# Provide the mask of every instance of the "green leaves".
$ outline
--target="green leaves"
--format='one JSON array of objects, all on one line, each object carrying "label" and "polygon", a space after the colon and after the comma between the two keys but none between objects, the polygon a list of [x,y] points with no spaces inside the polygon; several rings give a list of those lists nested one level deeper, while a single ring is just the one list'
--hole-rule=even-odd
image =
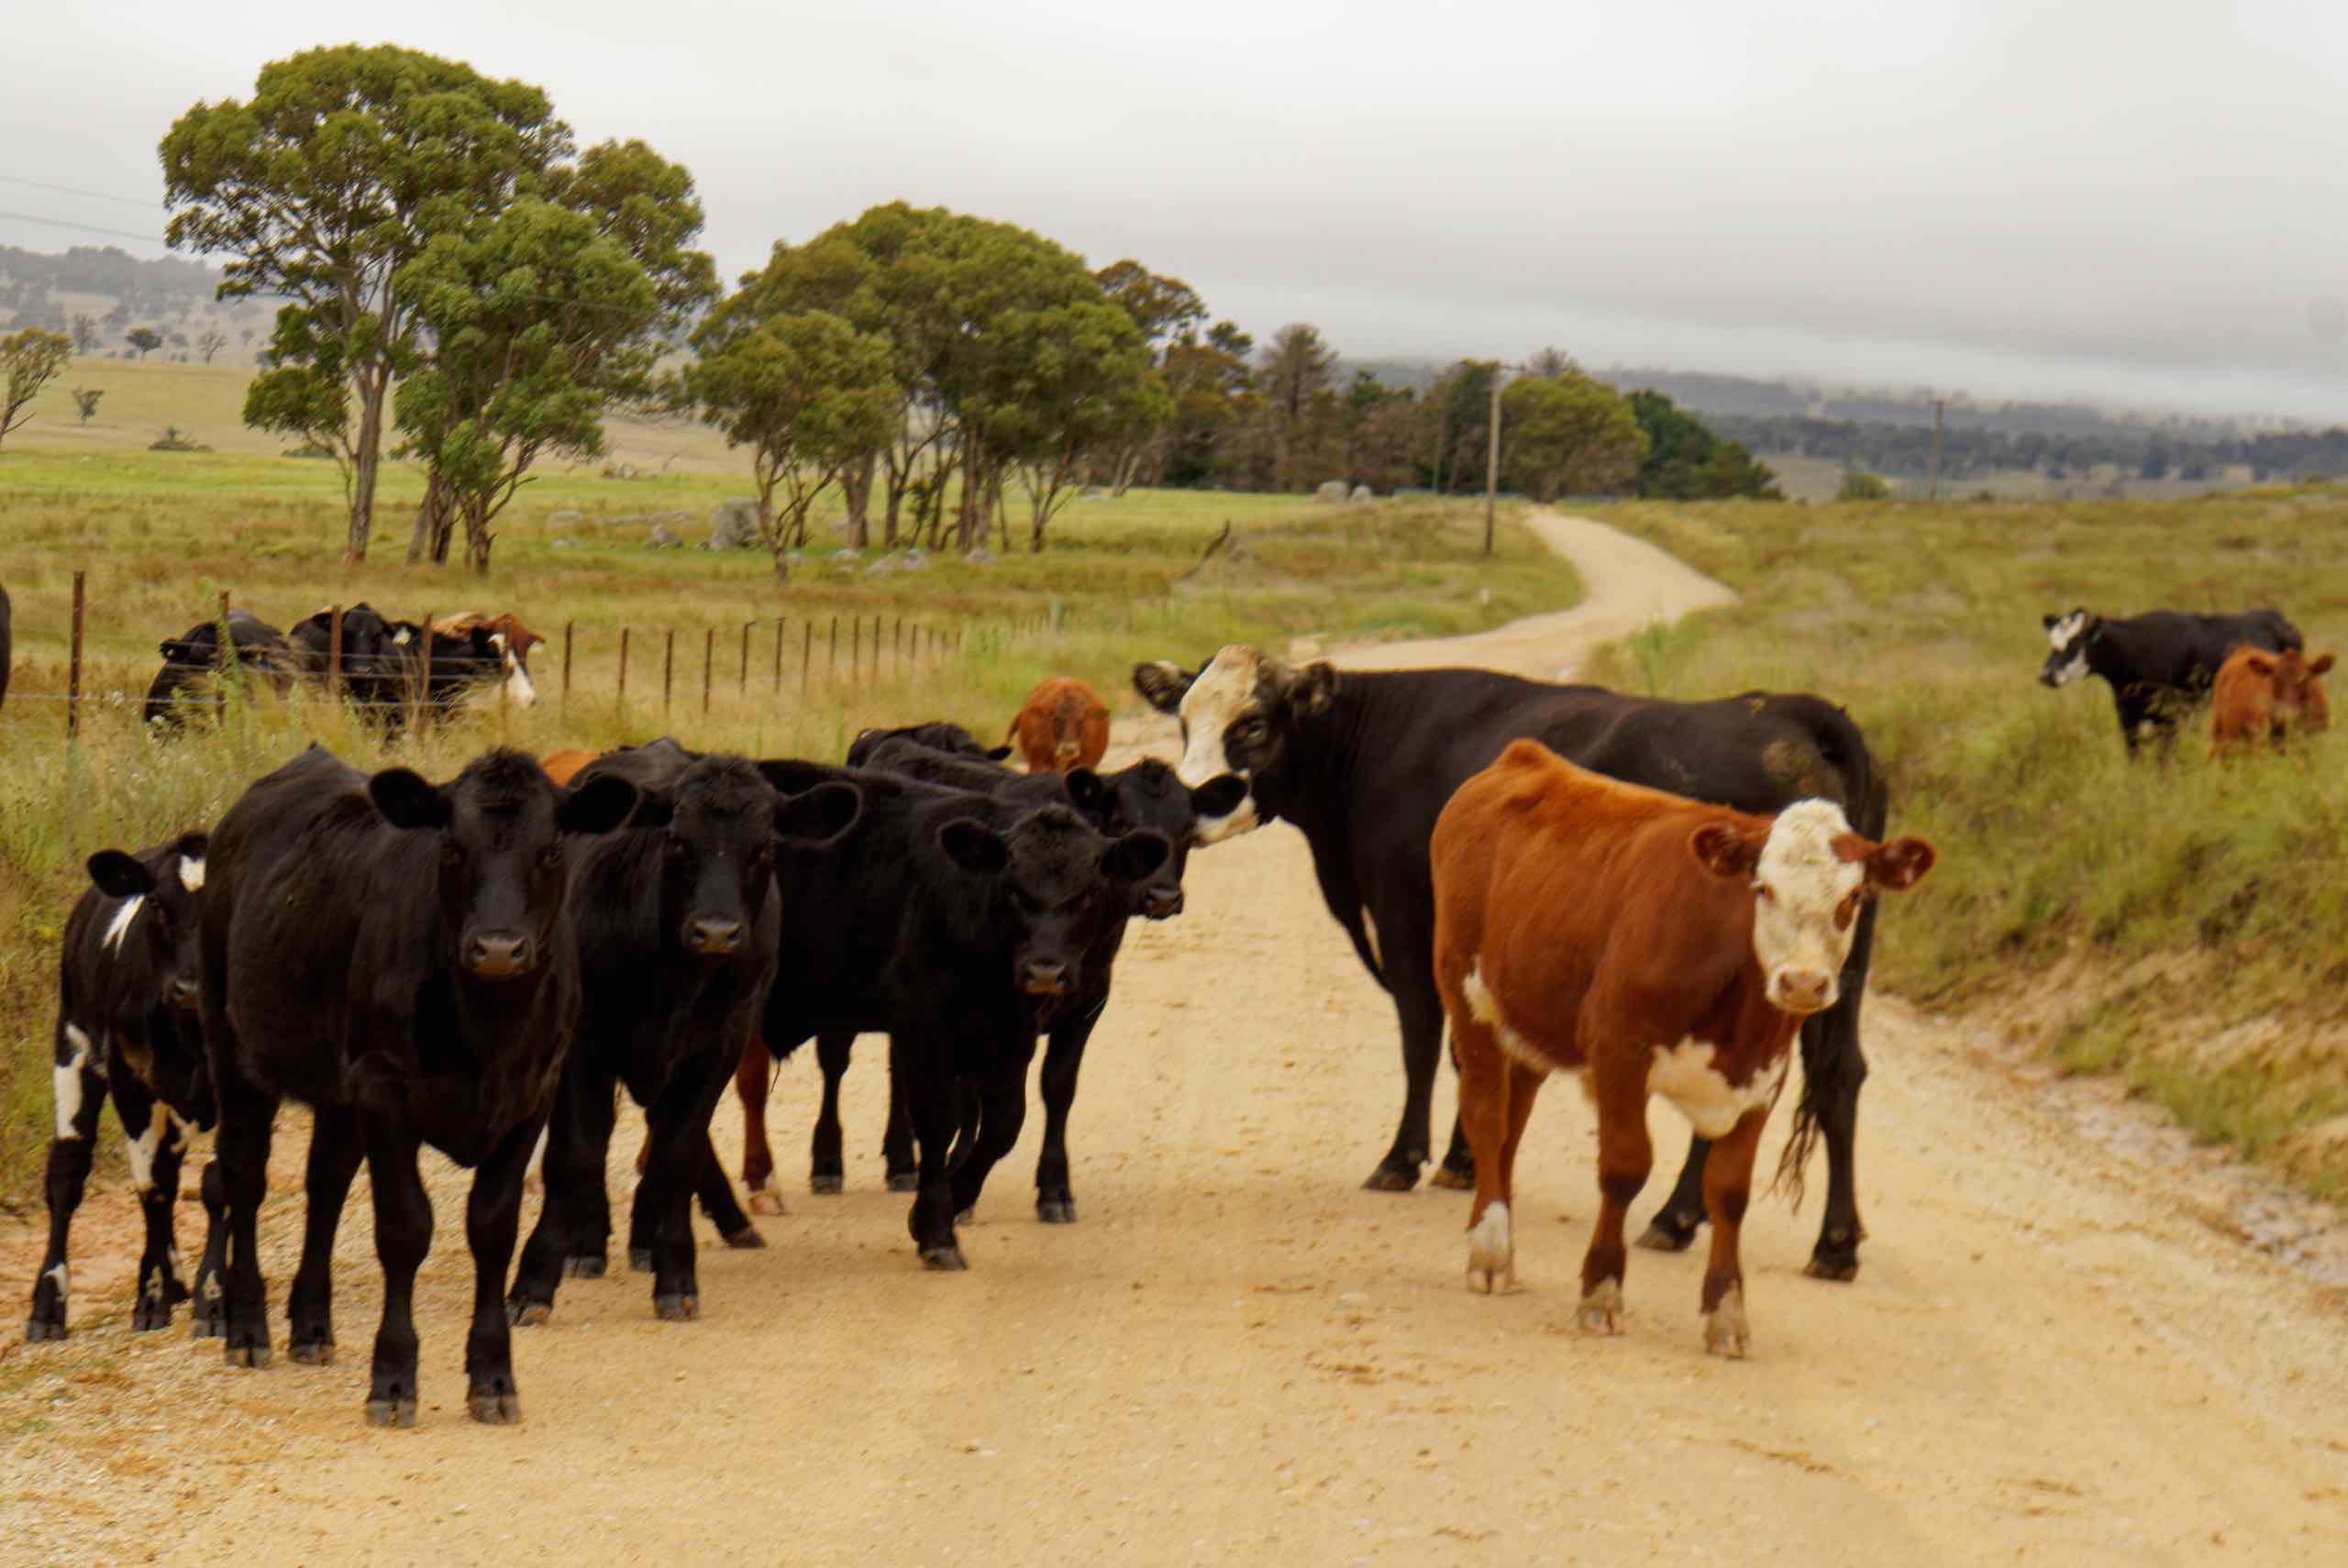
[{"label": "green leaves", "polygon": [[72,354],[72,340],[64,334],[36,328],[27,328],[0,338],[0,378],[5,378],[5,391],[0,392],[0,440],[30,417],[24,411],[44,386],[65,368]]},{"label": "green leaves", "polygon": [[1501,392],[1502,454],[1511,482],[1531,490],[1545,503],[1563,492],[1594,495],[1628,488],[1648,450],[1648,438],[1626,401],[1611,387],[1570,368],[1554,379],[1524,376]]}]

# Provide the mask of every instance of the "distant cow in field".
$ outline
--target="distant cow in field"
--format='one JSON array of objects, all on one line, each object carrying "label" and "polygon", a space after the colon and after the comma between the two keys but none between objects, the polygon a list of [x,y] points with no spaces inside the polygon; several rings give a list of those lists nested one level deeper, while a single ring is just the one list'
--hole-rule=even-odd
[{"label": "distant cow in field", "polygon": [[68,1234],[92,1167],[100,1110],[111,1095],[125,1134],[130,1174],[144,1214],[146,1232],[131,1327],[137,1331],[168,1328],[175,1304],[189,1298],[172,1224],[187,1126],[210,1127],[215,1108],[199,1032],[198,900],[205,881],[206,835],[194,833],[131,855],[105,849],[88,860],[91,881],[67,921],[62,945],[60,1007],[54,1032],[54,1136],[48,1156],[46,1191],[50,1225],[48,1251],[35,1283],[28,1340],[59,1340],[67,1336]]},{"label": "distant cow in field", "polygon": [[[177,727],[181,716],[174,697],[184,687],[218,674],[223,665],[218,647],[220,623],[205,620],[178,637],[162,640],[158,646],[164,662],[150,687],[143,709],[143,721],[157,731],[167,733]],[[296,666],[294,652],[285,635],[244,609],[234,609],[227,617],[236,669],[260,677],[281,693],[290,688]]]},{"label": "distant cow in field", "polygon": [[2180,712],[2207,694],[2216,675],[2233,649],[2243,646],[2276,653],[2303,647],[2300,632],[2275,608],[2262,608],[2233,614],[2206,615],[2160,610],[2128,618],[2105,618],[2083,608],[2042,617],[2051,649],[2038,678],[2048,688],[2059,688],[2092,673],[2109,682],[2127,751],[2135,756],[2147,730],[2163,741],[2173,739]]},{"label": "distant cow in field", "polygon": [[[446,713],[476,695],[526,708],[537,700],[526,667],[527,647],[544,640],[507,614],[492,619],[471,614],[443,619],[429,630],[413,622],[387,619],[364,602],[341,610],[340,694],[389,730],[400,729],[420,697],[434,713]],[[295,624],[287,635],[304,674],[314,679],[327,681],[335,661],[331,609],[316,612]]]},{"label": "distant cow in field", "polygon": [[434,1218],[416,1157],[426,1142],[475,1172],[463,1228],[476,1272],[467,1356],[469,1413],[488,1423],[519,1419],[504,1286],[517,1232],[523,1168],[544,1123],[580,1009],[577,943],[568,907],[567,837],[610,833],[628,818],[639,796],[626,779],[604,776],[572,790],[551,784],[534,759],[508,748],[488,751],[443,785],[398,767],[366,776],[316,745],[249,787],[213,831],[202,923],[203,1028],[220,1116],[216,1160],[227,1206],[225,1347],[230,1365],[266,1365],[271,1340],[256,1239],[276,1109],[287,1095],[313,1108],[304,1251],[289,1296],[290,1353],[297,1362],[332,1359],[331,1257],[342,1207],[362,1158],[369,1166],[384,1295],[365,1414],[373,1424],[413,1425],[418,1404],[413,1281],[430,1243]]},{"label": "distant cow in field", "polygon": [[1862,907],[1873,890],[1910,889],[1933,866],[1933,847],[1912,837],[1878,845],[1854,833],[1839,805],[1808,799],[1765,816],[1704,805],[1578,768],[1534,741],[1519,740],[1451,797],[1431,835],[1435,967],[1459,1072],[1460,1118],[1475,1157],[1476,1196],[1469,1219],[1468,1284],[1491,1291],[1513,1282],[1512,1167],[1535,1095],[1551,1071],[1578,1071],[1598,1109],[1600,1206],[1582,1274],[1581,1327],[1620,1332],[1626,1209],[1645,1184],[1654,1159],[1645,1113],[1650,1093],[1665,1094],[1711,1144],[1703,1183],[1712,1242],[1700,1297],[1708,1350],[1742,1356],[1748,1347],[1738,1242],[1761,1131],[1785,1078],[1791,1044],[1803,1019],[1834,1005]]},{"label": "distant cow in field", "polygon": [[2273,654],[2246,646],[2232,652],[2218,673],[2212,688],[2212,756],[2267,741],[2278,746],[2292,734],[2319,733],[2329,726],[2329,709],[2320,679],[2333,667],[2336,657],[2329,652],[2309,662],[2298,648]]},{"label": "distant cow in field", "polygon": [[1066,773],[1074,767],[1094,767],[1107,748],[1110,709],[1099,693],[1081,680],[1064,677],[1045,679],[1032,691],[1011,724],[1008,738],[1016,747],[1030,773]]}]

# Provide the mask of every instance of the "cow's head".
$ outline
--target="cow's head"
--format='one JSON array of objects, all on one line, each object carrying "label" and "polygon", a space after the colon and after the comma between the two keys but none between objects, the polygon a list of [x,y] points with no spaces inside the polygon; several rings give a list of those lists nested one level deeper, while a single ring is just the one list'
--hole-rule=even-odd
[{"label": "cow's head", "polygon": [[2102,631],[2102,618],[2085,608],[2077,608],[2066,614],[2046,614],[2042,619],[2051,650],[2038,676],[2041,683],[2052,689],[2068,684],[2088,673],[2088,650]]},{"label": "cow's head", "polygon": [[2276,729],[2315,734],[2329,727],[2329,707],[2320,679],[2334,666],[2335,657],[2328,652],[2310,662],[2298,648],[2276,652],[2245,647],[2232,657],[2265,684],[2270,696],[2272,722]]},{"label": "cow's head", "polygon": [[2299,688],[2300,714],[2298,727],[2305,734],[2320,733],[2329,728],[2329,705],[2320,679],[2335,665],[2335,655],[2327,653],[2308,663],[2306,676]]},{"label": "cow's head", "polygon": [[1753,891],[1752,950],[1766,977],[1767,1000],[1784,1011],[1804,1016],[1832,1007],[1839,998],[1839,977],[1852,947],[1862,900],[1876,889],[1906,890],[1922,878],[1937,859],[1932,845],[1911,836],[1877,845],[1854,833],[1839,806],[1822,800],[1805,800],[1789,806],[1762,826],[1744,829],[1730,820],[1707,823],[1689,838],[1690,852],[1713,876],[1750,880]]},{"label": "cow's head", "polygon": [[850,829],[862,809],[862,794],[850,785],[831,783],[789,798],[773,790],[754,764],[736,756],[712,756],[693,760],[670,785],[646,793],[630,822],[633,827],[659,832],[661,844],[660,921],[684,953],[703,958],[733,956],[749,941],[771,892],[777,840],[787,838],[816,846],[836,840]]},{"label": "cow's head", "polygon": [[1134,905],[1134,888],[1162,865],[1171,848],[1162,834],[1143,829],[1108,839],[1067,807],[1050,806],[1030,814],[1002,832],[968,816],[947,821],[937,829],[937,844],[961,870],[987,880],[994,893],[993,921],[1013,935],[1013,982],[1022,992],[1040,999],[1066,995],[1081,985],[1083,955],[1110,922],[1124,920]]},{"label": "cow's head", "polygon": [[1167,838],[1171,850],[1163,863],[1137,885],[1135,909],[1147,919],[1162,920],[1180,913],[1184,903],[1182,878],[1201,822],[1230,816],[1246,799],[1247,784],[1234,774],[1220,775],[1194,790],[1181,782],[1172,767],[1152,757],[1111,775],[1097,776],[1080,768],[1068,775],[1068,787],[1080,810],[1113,836],[1140,829],[1152,830]]},{"label": "cow's head", "polygon": [[546,959],[568,885],[563,836],[608,833],[621,825],[638,803],[639,790],[625,778],[602,775],[574,790],[554,785],[529,755],[499,747],[472,761],[453,782],[435,786],[404,767],[384,770],[369,779],[367,794],[384,823],[437,843],[437,882],[444,921],[455,942],[455,962],[463,973],[489,982],[530,976]]},{"label": "cow's head", "polygon": [[140,998],[146,1011],[165,1011],[172,1027],[148,1031],[155,1059],[132,1065],[156,1096],[199,1125],[209,1126],[214,1117],[212,1092],[196,1019],[201,995],[198,947],[199,901],[204,884],[207,835],[191,832],[161,849],[137,856],[111,848],[92,856],[86,865],[92,881],[105,897],[119,901],[101,931],[101,954],[113,967],[116,984]]},{"label": "cow's head", "polygon": [[[1136,691],[1156,709],[1178,716],[1182,725],[1184,753],[1177,770],[1183,783],[1198,788],[1224,774],[1235,775],[1249,786],[1249,797],[1226,813],[1200,820],[1193,841],[1203,846],[1253,829],[1276,810],[1277,794],[1267,794],[1266,785],[1279,779],[1297,723],[1324,712],[1336,695],[1340,678],[1333,666],[1318,662],[1295,670],[1240,644],[1224,646],[1206,667],[1193,675],[1165,660],[1136,666],[1132,676]],[[1273,801],[1259,811],[1258,801]]]}]

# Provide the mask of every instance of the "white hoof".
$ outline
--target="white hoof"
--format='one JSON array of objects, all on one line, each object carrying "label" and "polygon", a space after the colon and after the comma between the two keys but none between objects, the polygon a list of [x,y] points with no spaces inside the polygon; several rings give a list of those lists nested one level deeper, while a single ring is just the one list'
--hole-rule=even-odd
[{"label": "white hoof", "polygon": [[1704,1340],[1708,1352],[1734,1358],[1744,1358],[1750,1348],[1750,1331],[1743,1300],[1742,1288],[1740,1285],[1728,1289],[1713,1310],[1704,1315]]},{"label": "white hoof", "polygon": [[1514,1286],[1512,1236],[1508,1205],[1495,1201],[1470,1231],[1467,1275],[1468,1289],[1489,1294],[1504,1292]]},{"label": "white hoof", "polygon": [[779,1193],[770,1188],[752,1190],[748,1197],[748,1209],[752,1214],[781,1216],[786,1213],[783,1202]]},{"label": "white hoof", "polygon": [[1576,1325],[1586,1332],[1619,1335],[1622,1331],[1622,1300],[1620,1281],[1609,1277],[1585,1295],[1577,1312]]}]

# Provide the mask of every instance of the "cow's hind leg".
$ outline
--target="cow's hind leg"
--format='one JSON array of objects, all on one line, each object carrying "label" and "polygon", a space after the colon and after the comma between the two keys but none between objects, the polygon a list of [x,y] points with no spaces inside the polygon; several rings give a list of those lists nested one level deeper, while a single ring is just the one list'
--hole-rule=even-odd
[{"label": "cow's hind leg", "polygon": [[1744,1305],[1739,1246],[1742,1220],[1749,1199],[1752,1171],[1767,1108],[1749,1110],[1728,1134],[1716,1142],[1706,1172],[1705,1202],[1714,1231],[1700,1297],[1706,1350],[1732,1357],[1745,1356],[1751,1341]]},{"label": "cow's hind leg", "polygon": [[1672,1190],[1638,1239],[1637,1245],[1649,1250],[1676,1253],[1687,1249],[1705,1218],[1703,1189],[1711,1142],[1699,1135],[1691,1137],[1688,1154]]},{"label": "cow's hind leg", "polygon": [[550,1319],[561,1278],[600,1278],[607,1272],[608,1198],[604,1186],[609,1140],[616,1114],[613,1079],[576,1057],[564,1067],[548,1121],[542,1168],[544,1197],[540,1214],[525,1244],[506,1299],[506,1315],[513,1325],[534,1326]]},{"label": "cow's hind leg", "polygon": [[[1788,1148],[1787,1161],[1799,1163],[1808,1152],[1802,1124],[1812,1124],[1827,1146],[1828,1185],[1820,1233],[1805,1272],[1813,1277],[1842,1282],[1855,1278],[1859,1269],[1859,1243],[1866,1234],[1855,1199],[1855,1139],[1859,1097],[1868,1070],[1858,1034],[1859,1012],[1869,966],[1877,906],[1872,899],[1864,905],[1841,981],[1842,993],[1835,1007],[1806,1023],[1800,1037],[1803,1063],[1803,1089],[1797,1110],[1797,1132]],[[1798,1183],[1798,1168],[1785,1173]]]},{"label": "cow's hind leg", "polygon": [[[909,1100],[902,1079],[897,1075],[893,1051],[891,1056],[888,1120],[882,1144],[886,1187],[892,1191],[914,1191],[919,1184],[914,1136]],[[958,1129],[968,1123],[966,1115],[958,1125],[958,1139],[963,1137]],[[957,1099],[958,1117],[962,1115],[963,1101]]]},{"label": "cow's hind leg", "polygon": [[186,1124],[160,1105],[156,1106],[150,1177],[139,1194],[146,1225],[146,1246],[141,1259],[138,1301],[131,1326],[138,1331],[156,1331],[170,1328],[173,1307],[190,1298],[191,1291],[183,1277],[175,1233],[174,1218],[186,1142]]},{"label": "cow's hind leg", "polygon": [[1387,981],[1395,999],[1406,1082],[1405,1103],[1394,1143],[1364,1186],[1368,1190],[1401,1192],[1413,1188],[1431,1156],[1432,1091],[1443,1043],[1444,1010],[1427,965],[1432,944],[1423,933],[1413,933],[1400,923],[1389,934]]},{"label": "cow's hind leg", "polygon": [[760,1249],[767,1243],[739,1202],[715,1153],[713,1137],[705,1129],[703,1140],[704,1154],[694,1194],[703,1212],[730,1249]]},{"label": "cow's hind leg", "polygon": [[[855,1036],[851,1033],[830,1032],[818,1035],[814,1045],[821,1081],[821,1098],[811,1143],[810,1190],[820,1195],[836,1194],[844,1189],[844,1142],[839,1108],[842,1081],[849,1065]],[[753,1207],[759,1207],[754,1193]]]},{"label": "cow's hind leg", "polygon": [[[266,1194],[266,1180],[275,1115],[282,1098],[234,1074],[224,1074],[218,1087],[220,1116],[216,1145],[226,1209],[224,1359],[232,1366],[266,1367],[271,1359],[266,1308],[266,1289],[258,1254],[258,1216]],[[226,1053],[215,1053],[216,1069]]]},{"label": "cow's hind leg", "polygon": [[297,1362],[315,1364],[330,1363],[336,1343],[331,1320],[332,1255],[335,1238],[349,1188],[365,1154],[353,1109],[325,1108],[316,1111],[306,1163],[305,1237],[302,1256],[289,1294],[289,1357]]},{"label": "cow's hind leg", "polygon": [[1469,1290],[1490,1293],[1511,1289],[1514,1284],[1512,1220],[1506,1191],[1507,1171],[1503,1153],[1508,1142],[1512,1086],[1510,1066],[1486,1025],[1467,1016],[1454,1016],[1453,1048],[1459,1073],[1459,1123],[1473,1155],[1476,1188],[1468,1222],[1467,1283]]},{"label": "cow's hind leg", "polygon": [[780,1197],[772,1186],[774,1163],[767,1134],[766,1114],[775,1061],[763,1033],[754,1032],[747,1043],[737,1066],[735,1082],[744,1118],[743,1184],[752,1213],[780,1214],[783,1211]]},{"label": "cow's hind leg", "polygon": [[524,1176],[539,1131],[539,1121],[533,1119],[510,1131],[477,1170],[467,1202],[467,1238],[476,1274],[474,1310],[467,1340],[468,1411],[472,1419],[490,1425],[518,1422],[521,1413],[511,1358],[511,1330],[504,1294],[506,1271],[513,1259],[517,1234]]},{"label": "cow's hind leg", "polygon": [[198,1187],[206,1219],[205,1242],[194,1283],[191,1335],[194,1339],[218,1338],[225,1334],[225,1296],[224,1286],[227,1230],[227,1213],[224,1176],[217,1159],[208,1160]]},{"label": "cow's hind leg", "polygon": [[708,1147],[710,1119],[732,1066],[721,1058],[682,1066],[648,1110],[648,1161],[645,1177],[637,1193],[634,1230],[647,1236],[656,1315],[663,1320],[684,1320],[699,1317],[697,1249],[690,1220],[691,1196],[701,1184],[701,1165]]}]

